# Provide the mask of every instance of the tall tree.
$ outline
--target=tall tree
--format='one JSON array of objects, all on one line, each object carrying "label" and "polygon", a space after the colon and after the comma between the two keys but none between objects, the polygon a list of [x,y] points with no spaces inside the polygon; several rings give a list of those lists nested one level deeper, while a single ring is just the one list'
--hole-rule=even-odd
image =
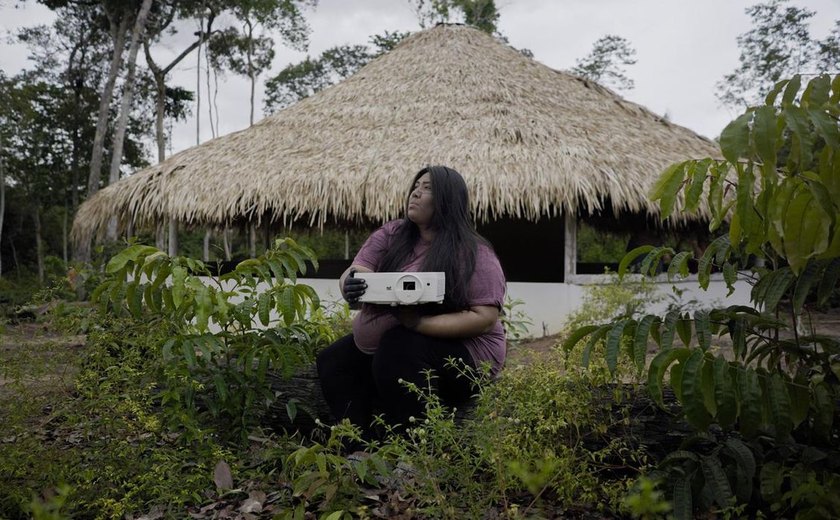
[{"label": "tall tree", "polygon": [[448,23],[453,16],[459,18],[464,23],[475,27],[489,34],[497,34],[498,30],[497,25],[499,17],[499,13],[494,0],[408,0],[414,10],[421,28],[427,28],[439,23]]},{"label": "tall tree", "polygon": [[[101,6],[76,3],[68,3],[56,9],[56,18],[51,26],[41,25],[21,29],[15,35],[20,42],[26,45],[33,65],[30,75],[55,86],[66,94],[55,101],[61,103],[57,108],[60,124],[66,124],[71,140],[69,171],[55,171],[54,175],[61,178],[64,184],[65,199],[63,203],[62,232],[62,256],[68,261],[68,224],[85,190],[85,182],[95,129],[91,122],[96,120],[97,107],[102,100],[99,95],[107,69],[109,50],[108,21]],[[132,141],[128,149],[137,150]]]},{"label": "tall tree", "polygon": [[837,58],[840,53],[837,28],[823,41],[813,39],[810,32],[810,20],[816,13],[808,9],[789,5],[789,0],[770,0],[745,9],[751,20],[751,29],[737,37],[737,41],[740,52],[738,67],[717,84],[717,97],[723,104],[737,109],[756,104],[780,79],[798,74],[817,74],[821,72],[836,70]]},{"label": "tall tree", "polygon": [[619,90],[630,90],[634,88],[634,81],[628,77],[624,68],[636,63],[636,52],[627,39],[616,35],[605,35],[596,41],[590,54],[583,58],[578,60],[575,67],[571,69],[571,72],[580,76]]},{"label": "tall tree", "polygon": [[[170,0],[160,14],[150,20],[149,37],[143,40],[146,62],[154,80],[155,96],[155,131],[157,150],[157,161],[162,162],[165,158],[166,138],[164,124],[167,112],[177,118],[185,113],[184,102],[191,101],[193,97],[191,93],[179,88],[167,87],[166,78],[173,69],[207,40],[212,32],[219,8],[216,4],[204,1],[174,1]],[[168,29],[172,35],[177,34],[177,29],[171,29],[173,21],[178,20],[198,19],[200,26],[199,30],[194,34],[194,38],[183,47],[180,53],[166,64],[161,64],[153,58],[152,45],[158,41]]]},{"label": "tall tree", "polygon": [[265,113],[270,114],[293,103],[309,96],[350,76],[373,59],[393,48],[396,44],[409,34],[405,32],[386,32],[381,35],[375,35],[370,38],[371,46],[363,45],[345,45],[329,48],[315,59],[308,57],[301,62],[289,65],[265,82]]},{"label": "tall tree", "polygon": [[25,72],[3,83],[2,92],[4,102],[1,134],[7,138],[7,145],[2,151],[3,155],[0,159],[8,165],[8,176],[12,184],[24,193],[34,237],[38,278],[42,283],[44,279],[44,252],[42,228],[42,216],[45,207],[64,199],[64,184],[62,178],[53,173],[67,171],[72,139],[61,116],[61,108],[65,94],[62,90],[39,79],[33,75]]},{"label": "tall tree", "polygon": [[[136,60],[141,43],[145,37],[147,19],[152,6],[153,0],[144,0],[135,16],[128,53],[127,72],[114,134],[112,141],[112,151],[109,172],[109,185],[119,180],[120,168],[122,162],[124,141],[134,94],[135,86]],[[116,240],[116,217],[114,216],[109,223],[107,230],[107,239],[111,241]]]},{"label": "tall tree", "polygon": [[255,96],[256,80],[259,75],[270,67],[274,56],[274,40],[265,33],[270,30],[278,32],[284,44],[294,49],[303,50],[307,49],[309,29],[302,8],[316,5],[317,0],[235,0],[230,9],[242,26],[238,30],[232,27],[218,33],[211,37],[208,47],[213,63],[220,68],[226,68],[247,77],[250,83],[250,125],[254,124]]}]

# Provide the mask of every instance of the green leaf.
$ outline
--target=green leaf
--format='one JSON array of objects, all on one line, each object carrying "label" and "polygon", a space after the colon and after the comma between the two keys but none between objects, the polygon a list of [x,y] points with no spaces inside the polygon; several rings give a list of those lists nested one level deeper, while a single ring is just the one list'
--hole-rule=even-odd
[{"label": "green leaf", "polygon": [[591,352],[598,341],[602,340],[607,333],[612,328],[612,324],[601,325],[595,332],[593,332],[584,348],[582,356],[582,367],[588,368],[590,360]]},{"label": "green leaf", "polygon": [[711,269],[716,257],[724,257],[730,246],[728,235],[721,235],[712,242],[706,249],[698,264],[698,282],[703,289],[707,289],[710,281]]},{"label": "green leaf", "polygon": [[830,442],[833,423],[835,412],[835,398],[828,384],[822,382],[812,385],[813,398],[812,405],[814,410],[813,419],[813,429],[816,436],[825,442]]},{"label": "green leaf", "polygon": [[682,383],[684,364],[681,362],[671,366],[670,373],[670,385],[676,396],[679,402],[683,402],[682,387]]},{"label": "green leaf", "polygon": [[771,461],[762,465],[760,472],[760,491],[762,498],[769,503],[775,503],[781,495],[782,488],[784,481],[784,472],[783,467],[777,462]]},{"label": "green leaf", "polygon": [[563,342],[561,347],[564,352],[569,352],[573,349],[575,345],[581,341],[581,339],[590,334],[600,327],[597,325],[588,325],[577,329]]},{"label": "green leaf", "polygon": [[291,325],[294,321],[295,317],[295,301],[293,286],[286,286],[280,294],[280,297],[276,299],[277,303],[277,309],[283,318],[284,321],[287,326]]},{"label": "green leaf", "polygon": [[717,410],[715,388],[715,370],[714,359],[709,353],[704,356],[704,362],[701,371],[701,379],[700,377],[703,403],[710,416],[710,422],[717,416]]},{"label": "green leaf", "polygon": [[[768,165],[775,170],[776,162],[776,154],[778,146],[777,140],[778,136],[776,109],[772,106],[764,106],[756,109],[754,118],[752,135],[756,153],[763,163]],[[752,186],[750,186],[750,192],[752,192]],[[743,188],[743,185],[738,188]]]},{"label": "green leaf", "polygon": [[738,162],[740,158],[749,156],[749,125],[753,116],[753,112],[747,112],[728,124],[721,133],[720,140],[720,145],[722,153],[727,160],[733,164]]},{"label": "green leaf", "polygon": [[673,492],[674,498],[674,516],[675,520],[691,520],[694,518],[692,496],[691,481],[688,476],[675,479]]},{"label": "green leaf", "polygon": [[743,367],[737,374],[738,393],[740,398],[739,409],[739,428],[742,435],[748,439],[754,437],[758,432],[762,421],[761,402],[762,392],[757,373],[751,368]]},{"label": "green leaf", "polygon": [[734,498],[729,481],[722,467],[719,459],[715,456],[701,456],[701,468],[707,485],[712,492],[715,502],[722,508],[732,507]]},{"label": "green leaf", "polygon": [[632,250],[625,255],[620,262],[618,269],[619,280],[623,278],[627,272],[628,266],[641,255],[647,254],[655,248],[651,245],[642,245]]},{"label": "green leaf", "polygon": [[699,203],[703,193],[703,190],[708,173],[709,167],[712,163],[711,159],[704,159],[700,161],[690,161],[687,175],[690,180],[685,196],[685,212],[695,212],[699,206]]},{"label": "green leaf", "polygon": [[808,189],[799,189],[793,196],[785,214],[783,242],[786,256],[792,270],[798,274],[803,269],[809,258],[826,250],[829,244],[829,232],[831,224],[831,219],[823,210],[820,205],[814,203],[814,197]]},{"label": "green leaf", "polygon": [[810,392],[808,380],[804,377],[798,377],[794,380],[787,380],[787,384],[791,402],[790,415],[794,430],[797,427],[807,418],[810,404]]},{"label": "green leaf", "polygon": [[298,400],[294,398],[287,400],[286,409],[287,415],[290,421],[294,423],[297,413],[297,406]]},{"label": "green leaf", "polygon": [[816,261],[812,260],[808,262],[805,268],[797,279],[796,282],[792,304],[794,314],[800,315],[806,298],[818,277],[818,273],[822,270],[823,265]]},{"label": "green leaf", "polygon": [[813,159],[813,145],[814,135],[811,130],[810,125],[810,118],[807,112],[803,108],[795,106],[790,106],[784,109],[785,120],[791,137],[791,147],[788,159],[788,169],[791,171],[804,171],[809,169]]},{"label": "green leaf", "polygon": [[128,285],[135,288],[130,294],[127,290],[126,299],[130,312],[135,318],[139,318],[142,314],[142,302],[146,284],[139,284],[137,281]]},{"label": "green leaf", "polygon": [[790,81],[785,79],[777,82],[765,98],[765,105],[774,105],[777,97],[789,82]]},{"label": "green leaf", "polygon": [[835,76],[831,82],[832,94],[828,101],[833,105],[837,105],[840,100],[840,74]]},{"label": "green leaf", "polygon": [[754,298],[753,300],[756,305],[764,304],[764,311],[771,313],[775,311],[779,302],[795,279],[795,276],[789,267],[783,267],[764,276],[761,281],[767,278],[766,294],[763,301]]},{"label": "green leaf", "polygon": [[270,322],[270,312],[273,301],[271,292],[266,292],[259,295],[258,302],[258,315],[261,322],[263,326],[268,326]]},{"label": "green leaf", "polygon": [[788,82],[784,91],[782,103],[782,106],[789,106],[794,102],[801,85],[801,76],[797,74],[792,77]]},{"label": "green leaf", "polygon": [[735,265],[730,262],[726,262],[723,266],[723,277],[728,289],[727,297],[733,293],[735,289],[734,285],[737,280],[737,271]]},{"label": "green leaf", "polygon": [[662,334],[662,341],[660,345],[664,350],[672,347],[675,333],[676,333],[677,323],[680,317],[679,311],[674,310],[667,312],[664,322],[664,330]]},{"label": "green leaf", "polygon": [[837,121],[824,111],[811,109],[807,112],[817,131],[829,147],[836,149],[840,148],[840,131],[837,125]]},{"label": "green leaf", "polygon": [[159,300],[155,298],[155,294],[159,296],[159,293],[153,292],[153,287],[151,283],[145,287],[144,292],[144,299],[147,307],[154,313],[159,313],[161,309]]},{"label": "green leaf", "polygon": [[682,342],[686,347],[691,347],[692,331],[692,323],[690,319],[688,314],[684,314],[686,315],[681,315],[679,319],[676,324],[676,331]]},{"label": "green leaf", "polygon": [[655,276],[659,273],[660,269],[661,258],[667,254],[673,254],[674,250],[666,246],[659,246],[661,247],[656,247],[645,256],[640,267],[640,273],[645,276]]},{"label": "green leaf", "polygon": [[614,325],[607,336],[606,347],[606,354],[605,354],[607,365],[611,375],[615,375],[619,350],[622,336],[628,320],[622,320]]},{"label": "green leaf", "polygon": [[724,450],[736,462],[736,484],[735,489],[737,498],[740,503],[749,503],[753,490],[753,481],[756,475],[756,462],[751,450],[741,441],[732,437],[728,437],[724,443]]},{"label": "green leaf", "polygon": [[674,256],[669,265],[668,270],[668,280],[671,281],[675,278],[677,274],[684,278],[689,275],[688,262],[693,256],[689,251],[682,251]]},{"label": "green leaf", "polygon": [[648,337],[653,323],[659,321],[658,317],[654,315],[646,315],[639,323],[635,331],[633,342],[633,359],[639,373],[644,369],[646,357]]},{"label": "green leaf", "polygon": [[731,229],[730,235],[732,244],[739,244],[744,238],[750,245],[756,241],[753,238],[756,227],[760,227],[759,218],[755,210],[753,199],[753,195],[755,183],[755,178],[752,167],[749,165],[745,167],[738,165],[738,183],[736,194],[735,214],[738,218],[738,222],[740,227],[740,235]]},{"label": "green leaf", "polygon": [[831,88],[831,82],[829,74],[822,74],[810,80],[801,98],[801,105],[816,108],[821,107],[828,102]]},{"label": "green leaf", "polygon": [[770,412],[770,417],[772,421],[772,425],[776,433],[776,441],[783,442],[787,441],[792,429],[792,422],[790,413],[791,407],[790,399],[784,379],[778,374],[771,374],[768,379],[768,391],[766,395],[767,400],[766,403]]},{"label": "green leaf", "polygon": [[691,351],[686,348],[671,348],[660,352],[653,359],[648,370],[648,390],[653,400],[662,408],[664,408],[664,404],[662,396],[662,384],[665,373],[671,364],[675,361],[681,361],[685,359],[690,355]]},{"label": "green leaf", "polygon": [[702,369],[705,361],[703,352],[694,348],[684,364],[682,383],[682,402],[687,421],[693,426],[700,430],[705,430],[711,422],[711,417],[705,407],[704,398],[702,388]]},{"label": "green leaf", "polygon": [[659,177],[651,190],[650,199],[653,201],[659,200],[661,215],[661,220],[665,220],[672,214],[678,193],[685,177],[687,162],[681,162],[669,166]]},{"label": "green leaf", "polygon": [[737,407],[738,403],[733,376],[731,372],[729,363],[724,357],[716,357],[714,361],[714,397],[717,411],[716,418],[719,425],[724,429],[730,428],[734,423],[737,417]]}]

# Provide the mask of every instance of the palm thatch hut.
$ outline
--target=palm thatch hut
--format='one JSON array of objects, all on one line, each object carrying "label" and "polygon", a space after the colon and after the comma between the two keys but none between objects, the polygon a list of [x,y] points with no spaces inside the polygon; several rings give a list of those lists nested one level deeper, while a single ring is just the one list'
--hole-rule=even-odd
[{"label": "palm thatch hut", "polygon": [[[220,225],[244,218],[254,222],[329,224],[355,222],[380,222],[400,216],[409,177],[426,164],[445,164],[461,171],[470,187],[475,218],[498,251],[507,269],[526,258],[526,281],[564,282],[574,269],[574,217],[579,214],[656,215],[657,209],[646,197],[657,176],[668,164],[688,158],[715,156],[714,143],[647,110],[590,81],[547,67],[473,27],[441,25],[409,36],[392,51],[376,59],[349,78],[268,117],[249,128],[195,146],[105,188],[80,207],[72,229],[77,239],[88,240],[102,233],[115,214],[123,228],[131,221],[141,225],[169,217],[187,225]],[[522,244],[529,246],[527,258],[522,254]]]}]

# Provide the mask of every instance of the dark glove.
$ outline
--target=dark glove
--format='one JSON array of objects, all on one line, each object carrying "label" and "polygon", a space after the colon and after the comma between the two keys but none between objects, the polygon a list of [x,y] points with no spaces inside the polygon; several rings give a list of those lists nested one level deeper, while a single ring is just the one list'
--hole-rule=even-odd
[{"label": "dark glove", "polygon": [[359,299],[366,291],[367,285],[364,279],[360,278],[354,278],[356,271],[352,269],[345,279],[342,292],[346,301],[352,304],[357,303]]}]

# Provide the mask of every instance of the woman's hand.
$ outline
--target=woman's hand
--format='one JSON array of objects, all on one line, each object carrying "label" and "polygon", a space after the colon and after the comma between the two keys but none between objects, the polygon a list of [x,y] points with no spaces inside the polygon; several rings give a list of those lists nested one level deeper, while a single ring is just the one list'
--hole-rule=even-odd
[{"label": "woman's hand", "polygon": [[357,303],[359,299],[366,291],[367,285],[364,279],[355,277],[356,269],[351,269],[344,281],[342,289],[342,293],[346,301],[351,304]]},{"label": "woman's hand", "polygon": [[358,303],[359,298],[365,293],[367,286],[364,278],[355,278],[355,273],[360,273],[373,272],[368,268],[354,264],[349,267],[341,276],[339,280],[339,288],[342,295],[349,305],[351,309],[357,309],[362,305]]}]

